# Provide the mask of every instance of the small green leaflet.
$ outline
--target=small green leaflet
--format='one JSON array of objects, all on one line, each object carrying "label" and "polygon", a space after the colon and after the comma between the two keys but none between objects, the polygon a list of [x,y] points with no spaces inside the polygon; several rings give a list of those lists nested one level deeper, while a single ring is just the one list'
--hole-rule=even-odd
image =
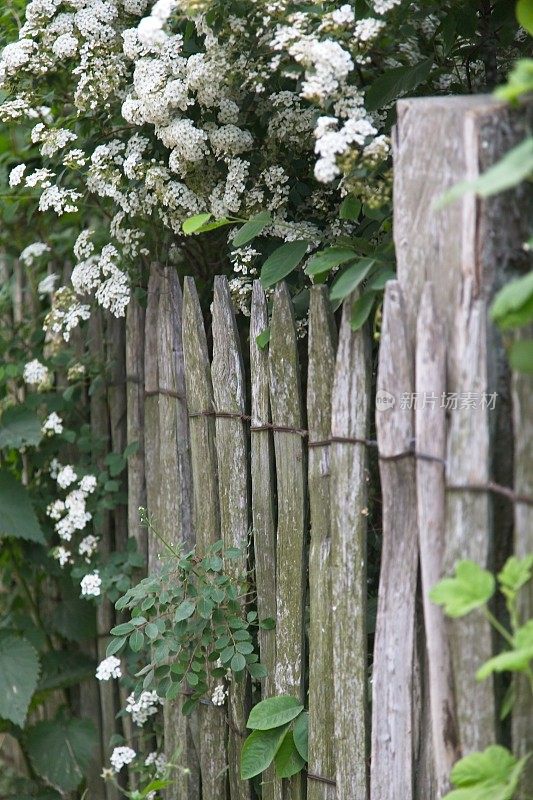
[{"label": "small green leaflet", "polygon": [[505,748],[494,744],[481,753],[473,753],[459,760],[452,769],[451,778],[452,783],[458,788],[444,796],[443,800],[512,800],[528,757],[527,755],[519,761]]},{"label": "small green leaflet", "polygon": [[473,610],[482,606],[492,597],[495,589],[495,581],[493,575],[471,560],[464,560],[457,563],[455,577],[443,579],[435,586],[431,590],[429,594],[430,598],[435,604],[444,606],[445,613],[452,618],[462,617]]},{"label": "small green leaflet", "polygon": [[508,329],[525,325],[533,320],[533,270],[527,274],[506,284],[496,295],[490,309],[490,317],[503,329]]},{"label": "small green leaflet", "polygon": [[271,221],[271,214],[267,211],[262,211],[247,222],[238,230],[233,239],[233,245],[236,249],[246,244],[260,234],[263,230]]},{"label": "small green leaflet", "polygon": [[184,233],[188,235],[196,232],[212,219],[212,214],[208,213],[202,213],[190,217],[182,223],[182,229]]},{"label": "small green leaflet", "polygon": [[339,211],[340,219],[356,221],[358,219],[361,209],[361,202],[352,195],[348,195],[342,202]]},{"label": "small green leaflet", "polygon": [[0,536],[9,536],[45,544],[45,540],[26,489],[23,485],[6,470],[0,470]]},{"label": "small green leaflet", "polygon": [[420,84],[428,78],[433,64],[433,58],[429,58],[414,66],[404,66],[388,70],[373,83],[366,93],[365,105],[368,111],[374,111],[379,108],[387,105],[403,95],[414,90]]},{"label": "small green leaflet", "polygon": [[282,245],[271,254],[264,263],[261,272],[261,283],[264,289],[269,288],[282,280],[294,270],[302,260],[306,254],[309,242],[305,240],[296,240]]},{"label": "small green leaflet", "polygon": [[472,192],[482,197],[488,197],[514,187],[530,176],[533,171],[533,136],[528,136],[525,140],[512,149],[489,169],[473,181],[462,181],[451,188],[442,196],[436,205],[437,210],[463,196],[466,192]]},{"label": "small green leaflet", "polygon": [[327,272],[333,268],[353,260],[357,255],[353,248],[339,247],[330,247],[315,254],[310,258],[305,271],[310,275],[315,275]]},{"label": "small green leaflet", "polygon": [[350,326],[351,325],[352,330],[359,330],[364,325],[370,314],[374,304],[375,296],[375,292],[367,292],[352,303]]},{"label": "small green leaflet", "polygon": [[193,614],[195,609],[195,605],[192,601],[188,600],[184,600],[178,607],[175,614],[175,621],[178,622],[184,620],[188,618]]},{"label": "small green leaflet", "polygon": [[333,284],[330,293],[330,300],[335,301],[342,300],[354,291],[367,275],[375,263],[375,259],[369,258],[365,258],[347,267],[341,275],[339,275]]},{"label": "small green leaflet", "polygon": [[270,328],[267,328],[259,334],[256,338],[256,343],[260,350],[264,350],[267,346],[270,340]]},{"label": "small green leaflet", "polygon": [[257,704],[251,711],[248,719],[247,726],[249,729],[260,730],[268,730],[279,726],[289,722],[296,718],[303,710],[303,706],[298,699],[288,695],[282,695],[264,700]]}]

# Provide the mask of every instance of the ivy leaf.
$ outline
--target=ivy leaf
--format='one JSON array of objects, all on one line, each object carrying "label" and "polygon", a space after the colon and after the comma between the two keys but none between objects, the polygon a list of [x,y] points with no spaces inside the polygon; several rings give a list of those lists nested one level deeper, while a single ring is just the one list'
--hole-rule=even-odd
[{"label": "ivy leaf", "polygon": [[45,544],[45,540],[26,489],[23,485],[8,472],[0,469],[0,535],[9,536],[36,542],[40,544]]},{"label": "ivy leaf", "polygon": [[264,289],[269,288],[279,282],[293,271],[302,260],[306,253],[309,242],[305,240],[294,240],[296,241],[287,242],[274,250],[264,263],[261,272],[261,282]]},{"label": "ivy leaf", "polygon": [[295,745],[300,755],[306,762],[309,760],[308,751],[308,722],[309,716],[308,712],[302,712],[295,722],[293,729],[293,736]]},{"label": "ivy leaf", "polygon": [[417,86],[428,78],[433,64],[433,58],[431,57],[414,66],[404,66],[388,70],[373,83],[366,93],[365,105],[368,111],[373,111],[392,102],[403,95],[414,90]]},{"label": "ivy leaf", "polygon": [[26,741],[26,749],[33,767],[37,774],[62,793],[74,791],[82,782],[92,759],[96,743],[96,734],[91,721],[72,718],[56,718],[55,720],[41,721],[28,730]]},{"label": "ivy leaf", "polygon": [[496,295],[490,309],[491,318],[503,330],[522,326],[533,320],[533,270],[526,275],[505,285]]},{"label": "ivy leaf", "polygon": [[22,405],[9,407],[2,415],[0,422],[0,448],[6,447],[19,449],[24,446],[35,446],[39,444],[42,438],[41,427],[41,422],[34,412]]},{"label": "ivy leaf", "polygon": [[371,291],[362,295],[352,303],[350,326],[351,325],[352,330],[359,330],[364,324],[368,318],[374,305],[375,293]]},{"label": "ivy leaf", "polygon": [[350,294],[364,279],[375,263],[375,259],[369,258],[365,258],[348,267],[335,281],[330,292],[330,300],[335,301],[342,300]]},{"label": "ivy leaf", "polygon": [[497,577],[499,582],[504,589],[513,593],[517,592],[532,578],[533,560],[533,554],[530,554],[521,559],[513,555],[508,559]]},{"label": "ivy leaf", "polygon": [[281,779],[285,778],[289,778],[301,771],[306,763],[299,753],[295,746],[292,730],[288,730],[284,737],[275,757],[276,776]]},{"label": "ivy leaf", "polygon": [[31,698],[36,688],[40,671],[40,664],[38,654],[34,647],[25,639],[8,633],[0,638],[0,718],[6,719],[21,727],[24,725]]},{"label": "ivy leaf", "polygon": [[527,756],[519,761],[505,748],[497,745],[489,746],[484,752],[470,754],[457,762],[452,769],[451,778],[452,783],[459,788],[447,794],[443,800],[511,800],[518,785],[521,773],[527,760]]},{"label": "ivy leaf", "polygon": [[330,247],[313,255],[306,266],[306,272],[310,275],[315,275],[324,273],[329,271],[333,268],[352,260],[356,257],[356,253],[352,248],[338,247]]},{"label": "ivy leaf", "polygon": [[267,730],[272,729],[289,722],[296,718],[300,714],[304,707],[297,698],[287,695],[280,695],[262,701],[255,706],[251,711],[248,719],[247,726],[249,729],[260,730]]},{"label": "ivy leaf", "polygon": [[457,563],[455,577],[443,579],[435,586],[431,590],[429,594],[430,598],[435,604],[444,606],[445,613],[452,618],[462,617],[471,611],[484,605],[493,595],[495,588],[495,580],[491,573],[483,569],[477,564],[469,560],[464,560]]},{"label": "ivy leaf", "polygon": [[241,751],[241,760],[240,767],[241,779],[246,780],[251,778],[263,772],[272,762],[282,742],[289,725],[287,724],[270,730],[255,730],[249,735],[245,741]]},{"label": "ivy leaf", "polygon": [[212,214],[208,213],[202,213],[200,214],[194,215],[185,220],[182,224],[182,229],[185,234],[189,235],[196,232],[212,219]]},{"label": "ivy leaf", "polygon": [[236,249],[246,244],[260,234],[263,230],[271,221],[271,214],[267,211],[262,211],[244,224],[237,232],[233,239],[233,245]]}]

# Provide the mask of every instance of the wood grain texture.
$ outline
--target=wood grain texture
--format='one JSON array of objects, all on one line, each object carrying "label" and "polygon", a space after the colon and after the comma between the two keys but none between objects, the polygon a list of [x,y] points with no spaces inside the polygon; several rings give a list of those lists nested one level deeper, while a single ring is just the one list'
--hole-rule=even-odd
[{"label": "wood grain texture", "polygon": [[[215,421],[213,417],[200,415],[194,416],[200,412],[215,410],[207,343],[202,315],[194,280],[185,277],[183,297],[183,340],[186,389],[189,417],[193,500],[193,524],[198,552],[203,554],[208,547],[220,538],[220,523],[218,489]],[[227,796],[227,759],[226,746],[227,732],[224,708],[202,703],[198,708],[199,753],[203,800],[210,797],[226,800]]]},{"label": "wood grain texture", "polygon": [[[258,613],[260,619],[269,618],[276,619],[276,536],[274,454],[273,436],[271,430],[251,431],[251,493],[254,552]],[[262,349],[257,344],[257,336],[267,329],[269,323],[266,299],[260,281],[256,280],[253,285],[251,309],[250,331],[251,409],[252,427],[271,423],[268,354],[268,346]],[[260,630],[259,632],[260,658],[268,673],[262,683],[262,699],[275,694],[276,630]],[[281,797],[281,783],[275,779],[275,771],[272,766],[262,776],[262,800],[276,800]]]},{"label": "wood grain texture", "polygon": [[146,493],[144,455],[144,356],[145,310],[134,296],[127,307],[126,322],[126,373],[127,413],[127,446],[137,442],[137,451],[128,457],[128,535],[136,540],[139,551],[147,561],[147,532],[145,527],[140,524],[139,507],[146,507]]},{"label": "wood grain texture", "polygon": [[[310,609],[309,638],[309,759],[308,768],[310,773],[332,779],[335,775],[333,656],[331,564],[330,465],[330,446],[309,447],[308,479],[311,537],[309,556],[309,601]],[[337,336],[327,286],[316,286],[311,289],[309,315],[309,350],[307,396],[309,443],[327,440],[331,435],[331,405],[334,376]],[[308,778],[307,787],[307,800],[335,800],[336,787]]]},{"label": "wood grain texture", "polygon": [[[248,529],[249,525],[248,468],[248,440],[245,422],[241,419],[216,417],[216,432],[220,515],[221,534],[226,547],[240,547],[243,552],[243,557],[228,564],[226,568],[240,573],[247,568]],[[217,412],[244,414],[246,392],[244,370],[237,328],[226,276],[215,276],[212,311],[213,349],[212,376],[215,407]],[[250,702],[250,682],[245,678],[241,683],[232,682],[229,688],[228,705],[229,728],[228,739],[228,757],[230,792],[232,800],[248,800],[252,796],[250,783],[240,779],[240,752],[246,736],[246,725]]]},{"label": "wood grain texture", "polygon": [[[157,523],[159,517],[159,501],[158,478],[159,452],[159,398],[158,389],[159,385],[157,349],[157,323],[161,277],[158,269],[153,265],[149,275],[147,306],[145,317],[144,357],[145,395],[144,417],[145,423],[144,435],[145,441],[145,475],[148,512]],[[158,562],[159,544],[155,537],[150,536],[147,543],[148,547],[148,566],[150,572]]]},{"label": "wood grain texture", "polygon": [[[367,454],[365,446],[338,442],[331,445],[330,460],[333,622],[333,648],[336,781],[337,799],[368,800],[367,760],[368,752],[368,709],[367,696],[368,674],[366,617],[367,613],[367,579],[366,575],[367,519],[364,512],[367,506]],[[366,438],[369,432],[369,399],[371,379],[368,344],[365,331],[352,331],[350,324],[352,297],[345,301],[339,335],[332,399],[332,436]]]},{"label": "wood grain texture", "polygon": [[[374,655],[372,708],[371,797],[386,797],[390,800],[410,800],[413,796],[413,763],[414,745],[413,718],[419,711],[413,705],[413,682],[415,631],[415,606],[418,559],[415,464],[411,457],[395,460],[380,460],[380,469],[383,509],[383,536]],[[397,281],[388,281],[385,293],[377,385],[378,397],[386,391],[394,397],[394,404],[387,409],[376,411],[376,423],[379,452],[382,457],[396,456],[409,450],[414,435],[414,416],[412,408],[403,406],[401,396],[414,391],[413,353],[406,333],[402,294]]]},{"label": "wood grain texture", "polygon": [[[306,587],[306,550],[307,528],[306,468],[304,440],[297,432],[274,432],[278,507],[277,530],[277,568],[276,575],[277,597],[276,653],[275,689],[277,694],[287,694],[304,699],[304,664],[305,652],[304,619]],[[302,401],[297,339],[292,303],[287,286],[283,283],[276,287],[273,301],[269,355],[270,390],[272,421],[275,425],[301,428],[303,421]],[[298,800],[304,796],[304,780],[300,774],[284,784],[282,797]]]},{"label": "wood grain texture", "polygon": [[[514,373],[512,386],[513,390],[513,416],[515,452],[515,492],[533,497],[533,376],[522,373]],[[525,676],[516,676],[515,687],[516,696],[512,719],[513,753],[520,757],[533,750],[533,699],[530,687]],[[514,512],[515,529],[514,534],[514,553],[519,559],[533,553],[533,507],[523,504],[516,504]],[[519,605],[520,616],[523,622],[533,617],[533,581],[521,590]],[[527,800],[533,784],[533,766],[530,758],[525,771],[516,800]],[[524,338],[533,338],[533,326],[528,327],[515,334],[517,339]]]},{"label": "wood grain texture", "polygon": [[417,451],[435,457],[436,461],[416,460],[418,523],[422,592],[428,665],[429,697],[434,764],[438,799],[450,789],[449,775],[454,762],[459,757],[452,670],[445,618],[442,609],[429,601],[429,591],[443,576],[443,563],[445,543],[445,486],[444,461],[446,454],[446,427],[445,408],[440,399],[446,387],[446,360],[444,331],[435,304],[433,283],[427,282],[422,292],[417,324],[416,369],[416,392],[419,398],[416,413],[416,435]]},{"label": "wood grain texture", "polygon": [[[492,656],[492,637],[488,622],[479,614],[470,614],[463,618],[449,621],[456,701],[456,708],[460,747],[463,754],[483,749],[495,740],[495,712],[492,680],[477,682],[475,676],[478,666]],[[468,558],[485,568],[489,567],[491,521],[488,494],[468,491],[447,491],[444,572],[450,574],[458,560]],[[448,436],[446,480],[448,486],[486,483],[489,478],[489,450],[490,438],[488,412],[480,403],[474,408],[458,403],[458,407],[450,411],[450,424]],[[457,381],[464,391],[471,392],[478,396],[488,391],[487,374],[487,326],[485,301],[473,297],[473,281],[468,280],[464,283],[457,317],[453,347],[458,366]]]}]

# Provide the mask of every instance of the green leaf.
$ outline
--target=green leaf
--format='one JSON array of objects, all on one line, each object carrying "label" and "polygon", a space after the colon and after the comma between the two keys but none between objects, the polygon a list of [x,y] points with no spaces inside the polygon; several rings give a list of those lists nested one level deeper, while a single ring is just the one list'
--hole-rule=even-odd
[{"label": "green leaf", "polygon": [[380,291],[384,289],[386,284],[388,281],[396,278],[395,272],[387,267],[380,267],[369,279],[365,287],[365,291]]},{"label": "green leaf", "polygon": [[482,752],[470,754],[456,763],[452,769],[451,778],[453,784],[459,788],[447,794],[443,800],[512,800],[517,787],[528,756],[518,761],[506,748],[496,745],[492,745]]},{"label": "green leaf", "polygon": [[463,196],[466,192],[472,192],[482,197],[488,197],[514,187],[530,176],[533,171],[533,135],[525,138],[523,142],[513,148],[491,167],[476,179],[472,181],[462,181],[451,188],[441,197],[436,205],[437,210]]},{"label": "green leaf", "polygon": [[365,106],[371,112],[392,102],[401,96],[413,90],[428,78],[433,64],[433,58],[431,57],[414,66],[404,66],[388,70],[373,83],[366,93]]},{"label": "green leaf", "polygon": [[252,663],[247,665],[247,669],[250,674],[254,679],[259,680],[266,677],[268,673],[267,669],[263,664],[257,663]]},{"label": "green leaf", "polygon": [[259,623],[259,627],[264,630],[272,630],[276,627],[276,623],[274,619],[272,618],[263,618]]},{"label": "green leaf", "polygon": [[40,544],[45,544],[45,540],[30,500],[29,496],[25,487],[8,472],[0,469],[0,536],[9,536],[36,542]]},{"label": "green leaf", "polygon": [[79,685],[83,680],[94,679],[96,664],[92,659],[82,653],[71,651],[52,651],[45,653],[42,657],[42,674],[37,687],[38,692],[45,691]]},{"label": "green leaf", "polygon": [[533,4],[532,0],[518,0],[516,7],[516,16],[519,23],[529,34],[533,36]]},{"label": "green leaf", "polygon": [[289,778],[301,771],[306,763],[299,753],[295,746],[292,730],[288,730],[285,735],[275,757],[276,776],[281,779],[285,778]]},{"label": "green leaf", "polygon": [[96,735],[93,724],[88,720],[60,718],[54,720],[42,721],[29,729],[26,740],[26,749],[33,767],[39,776],[61,792],[72,792],[82,783],[92,759],[96,743]]},{"label": "green leaf", "polygon": [[77,598],[70,598],[62,601],[58,604],[52,613],[51,622],[53,628],[65,638],[77,642],[81,642],[96,636],[96,613],[94,605],[90,604],[86,600]]},{"label": "green leaf", "polygon": [[0,718],[8,720],[23,728],[32,695],[36,688],[40,671],[40,665],[37,650],[25,639],[10,634],[0,637]]},{"label": "green leaf", "polygon": [[190,217],[182,223],[182,229],[184,233],[188,235],[196,232],[212,219],[212,213],[202,213]]},{"label": "green leaf", "polygon": [[260,333],[260,334],[256,336],[256,343],[260,350],[264,350],[267,346],[270,340],[270,334],[271,336],[270,328],[267,328]]},{"label": "green leaf", "polygon": [[529,619],[527,623],[519,628],[513,637],[514,645],[513,649],[505,651],[490,659],[477,671],[476,678],[480,681],[485,679],[494,672],[500,673],[504,671],[519,672],[523,672],[527,670],[533,658],[533,619]]},{"label": "green leaf", "polygon": [[39,444],[42,438],[41,427],[41,422],[35,413],[24,406],[19,405],[10,407],[3,413],[0,422],[0,448],[6,447],[19,449],[24,446],[35,446]]},{"label": "green leaf", "polygon": [[127,623],[122,623],[114,627],[110,631],[111,635],[116,636],[122,636],[126,635],[130,633],[134,630],[134,626],[132,622],[125,622]]},{"label": "green leaf", "polygon": [[159,635],[159,630],[156,624],[150,622],[146,625],[145,632],[147,637],[151,640],[155,640]]},{"label": "green leaf", "polygon": [[327,272],[333,268],[353,260],[357,255],[353,248],[335,247],[330,247],[313,255],[310,259],[306,267],[307,274],[312,275],[321,274]]},{"label": "green leaf", "polygon": [[512,369],[518,372],[529,374],[533,374],[533,340],[518,340],[513,343],[509,351],[509,362]]},{"label": "green leaf", "polygon": [[130,635],[129,640],[129,645],[130,649],[134,652],[139,652],[143,648],[144,642],[144,635],[141,630],[137,629]]},{"label": "green leaf", "polygon": [[183,600],[176,610],[175,615],[175,621],[178,622],[189,618],[193,614],[195,609],[195,605],[192,601],[188,600]]},{"label": "green leaf", "polygon": [[496,295],[490,309],[490,317],[503,329],[509,329],[525,325],[533,320],[533,270],[526,275],[505,285]]},{"label": "green leaf", "polygon": [[375,259],[369,258],[364,258],[348,267],[335,281],[330,292],[330,300],[335,301],[342,300],[350,294],[364,279],[375,263]]},{"label": "green leaf", "polygon": [[260,234],[263,230],[271,221],[271,215],[269,211],[262,211],[247,222],[239,229],[233,239],[233,245],[236,249],[246,244]]},{"label": "green leaf", "polygon": [[241,760],[240,767],[241,779],[246,780],[251,778],[263,772],[272,762],[282,742],[289,725],[286,724],[271,730],[255,730],[249,735],[245,741],[241,751]]},{"label": "green leaf", "polygon": [[514,593],[518,592],[532,577],[533,561],[533,554],[530,554],[521,559],[513,555],[508,559],[497,577],[499,582],[505,589]]},{"label": "green leaf", "polygon": [[111,641],[108,645],[106,649],[106,658],[119,652],[125,644],[127,640],[127,637],[122,637]]},{"label": "green leaf", "polygon": [[295,745],[300,755],[305,762],[309,761],[308,750],[308,722],[309,716],[308,712],[302,712],[296,721],[293,727],[293,736]]},{"label": "green leaf", "polygon": [[260,730],[267,730],[272,729],[289,722],[296,718],[304,708],[298,699],[288,695],[281,695],[279,696],[266,699],[257,704],[251,711],[248,719],[247,726],[249,729]]},{"label": "green leaf", "polygon": [[245,656],[238,652],[233,655],[231,662],[231,670],[235,672],[239,672],[243,670],[246,665],[246,661]]},{"label": "green leaf", "polygon": [[352,330],[358,330],[364,325],[370,314],[374,304],[375,296],[375,292],[366,292],[352,304],[350,323]]},{"label": "green leaf", "polygon": [[172,781],[165,779],[154,779],[141,791],[140,795],[143,799],[152,793],[165,788],[171,785]]},{"label": "green leaf", "polygon": [[447,615],[454,618],[462,617],[471,611],[486,604],[493,594],[495,589],[495,580],[491,573],[483,569],[477,564],[469,560],[464,560],[457,563],[455,577],[443,579],[435,586],[431,590],[429,594],[430,598],[435,604],[444,606],[444,610]]},{"label": "green leaf", "polygon": [[264,289],[269,288],[277,283],[288,275],[295,269],[305,256],[309,242],[302,240],[295,240],[282,245],[273,252],[263,264],[261,272],[261,282]]},{"label": "green leaf", "polygon": [[339,212],[340,219],[356,221],[358,219],[361,209],[361,202],[352,195],[348,195],[341,203]]},{"label": "green leaf", "polygon": [[523,58],[516,61],[508,77],[507,83],[499,87],[494,91],[494,95],[499,98],[508,102],[515,102],[523,96],[528,94],[533,91],[533,59],[529,58]]}]

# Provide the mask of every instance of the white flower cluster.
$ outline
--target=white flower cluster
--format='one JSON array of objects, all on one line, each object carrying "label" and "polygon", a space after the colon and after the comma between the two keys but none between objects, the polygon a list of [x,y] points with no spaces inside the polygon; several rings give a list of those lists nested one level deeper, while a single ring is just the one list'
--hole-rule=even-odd
[{"label": "white flower cluster", "polygon": [[211,702],[216,706],[221,706],[225,703],[228,692],[227,688],[225,688],[224,684],[221,683],[216,685],[211,698]]},{"label": "white flower cluster", "polygon": [[48,368],[36,359],[33,360],[25,364],[23,372],[23,378],[26,383],[31,386],[35,386],[39,388],[45,388],[50,385],[51,377]]},{"label": "white flower cluster", "polygon": [[59,275],[56,273],[51,273],[41,280],[38,285],[38,293],[40,297],[42,297],[47,294],[53,294],[55,287],[56,282],[59,280]]},{"label": "white flower cluster", "polygon": [[87,597],[93,596],[98,597],[101,592],[101,579],[99,575],[99,571],[95,570],[94,572],[88,574],[83,577],[80,584],[81,590],[81,595]]},{"label": "white flower cluster", "polygon": [[96,670],[96,678],[100,681],[107,681],[113,678],[120,678],[122,675],[120,664],[120,660],[114,656],[110,656],[101,661]]},{"label": "white flower cluster", "polygon": [[165,773],[168,763],[167,758],[164,753],[159,753],[156,751],[152,751],[154,752],[149,753],[144,762],[144,766],[148,767],[151,766],[155,767],[156,776],[161,777]]},{"label": "white flower cluster", "polygon": [[118,746],[120,747],[115,747],[110,757],[110,762],[115,773],[119,773],[123,767],[131,763],[136,757],[136,752],[131,748],[127,746]]},{"label": "white flower cluster", "polygon": [[41,242],[36,242],[27,246],[20,254],[19,259],[26,266],[31,267],[36,260],[44,254],[50,252],[51,248],[48,244]]},{"label": "white flower cluster", "polygon": [[[71,542],[73,535],[78,531],[83,531],[92,518],[92,514],[87,511],[86,502],[89,495],[95,491],[97,483],[96,477],[90,474],[84,475],[78,482],[78,477],[72,465],[62,465],[55,459],[51,464],[50,473],[60,488],[66,489],[77,481],[79,485],[67,494],[64,500],[59,498],[49,504],[47,508],[47,516],[55,522],[55,530],[62,542]],[[98,547],[98,538],[91,534],[87,534],[80,542],[78,546],[78,553],[88,564]],[[82,595],[99,594],[100,579],[96,570],[93,576],[85,576],[82,581]],[[73,563],[72,552],[62,545],[53,549],[53,554],[62,567],[69,563]]]},{"label": "white flower cluster", "polygon": [[85,230],[81,235],[83,239],[83,246],[77,247],[78,252],[85,251],[89,255],[77,264],[72,273],[72,283],[76,292],[80,294],[89,294],[94,292],[97,301],[104,308],[110,310],[114,316],[121,317],[125,315],[125,310],[130,298],[129,282],[127,275],[118,268],[117,263],[120,257],[116,248],[112,244],[105,245],[99,255],[94,255],[94,246],[87,237],[87,233]]},{"label": "white flower cluster", "polygon": [[126,711],[131,714],[132,719],[135,724],[142,727],[150,717],[157,713],[159,705],[163,704],[163,700],[158,696],[156,691],[143,691],[137,699],[133,693],[128,696],[127,700]]},{"label": "white flower cluster", "polygon": [[42,433],[46,436],[52,436],[55,434],[60,435],[63,431],[63,421],[56,412],[52,412],[46,419],[43,423],[41,429]]}]

